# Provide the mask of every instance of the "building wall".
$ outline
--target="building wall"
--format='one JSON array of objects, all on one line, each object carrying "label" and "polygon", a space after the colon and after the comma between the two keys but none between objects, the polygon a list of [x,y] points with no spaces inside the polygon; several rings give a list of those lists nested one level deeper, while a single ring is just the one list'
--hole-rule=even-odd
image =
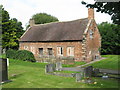
[{"label": "building wall", "polygon": [[[85,55],[87,62],[100,58],[100,54],[99,50],[101,46],[101,39],[99,31],[96,24],[94,20],[93,20],[90,25],[87,32],[86,36],[86,40],[85,41],[86,43],[85,47],[86,51]],[[90,37],[90,30],[94,33],[92,34],[93,38]]]},{"label": "building wall", "polygon": [[74,56],[75,60],[79,60],[78,61],[82,60],[82,55],[81,57],[82,53],[82,46],[80,41],[75,41],[77,42],[20,42],[20,48],[18,49],[22,50],[26,50],[24,49],[31,51],[37,58],[39,55],[39,48],[43,48],[44,55],[48,55],[47,48],[52,48],[53,50],[53,55],[57,57],[58,56],[57,53],[57,47],[60,47],[58,46],[63,47],[63,57],[67,57],[67,50],[68,52],[67,47],[74,47]]}]

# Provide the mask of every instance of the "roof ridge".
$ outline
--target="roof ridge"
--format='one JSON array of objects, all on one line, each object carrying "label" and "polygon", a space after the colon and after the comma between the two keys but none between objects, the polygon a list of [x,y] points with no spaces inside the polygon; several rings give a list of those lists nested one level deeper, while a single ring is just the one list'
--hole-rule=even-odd
[{"label": "roof ridge", "polygon": [[36,24],[33,26],[36,26],[47,25],[55,23],[62,23],[73,22],[78,20],[89,19],[87,18],[83,18],[74,20],[66,21],[59,21],[53,22],[42,24]]}]

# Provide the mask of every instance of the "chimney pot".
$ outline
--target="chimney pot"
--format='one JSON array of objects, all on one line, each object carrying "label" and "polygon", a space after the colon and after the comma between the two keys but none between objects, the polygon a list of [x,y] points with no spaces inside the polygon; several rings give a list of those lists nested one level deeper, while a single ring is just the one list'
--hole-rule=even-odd
[{"label": "chimney pot", "polygon": [[29,23],[31,28],[33,25],[34,27],[35,23],[34,19],[30,19]]},{"label": "chimney pot", "polygon": [[94,19],[94,8],[88,8],[88,19]]}]

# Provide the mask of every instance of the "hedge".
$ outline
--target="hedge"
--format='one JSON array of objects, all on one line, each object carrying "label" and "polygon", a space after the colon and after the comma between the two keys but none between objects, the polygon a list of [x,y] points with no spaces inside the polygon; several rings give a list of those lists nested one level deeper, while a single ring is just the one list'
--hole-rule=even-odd
[{"label": "hedge", "polygon": [[36,62],[35,58],[32,52],[25,50],[17,50],[19,51],[11,50],[11,49],[7,51],[6,54],[7,58],[15,59],[20,60],[27,61]]},{"label": "hedge", "polygon": [[11,49],[10,49],[6,51],[6,57],[8,58],[15,59],[16,57],[16,52],[18,51]]}]

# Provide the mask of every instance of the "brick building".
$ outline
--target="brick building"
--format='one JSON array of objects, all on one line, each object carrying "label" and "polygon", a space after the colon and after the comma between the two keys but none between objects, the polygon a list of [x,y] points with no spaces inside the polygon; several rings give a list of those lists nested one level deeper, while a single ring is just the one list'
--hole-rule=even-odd
[{"label": "brick building", "polygon": [[34,24],[34,20],[30,20],[30,26],[26,32],[22,35],[19,41],[20,43],[20,50],[27,50],[31,51],[34,55],[36,57],[48,56],[61,57],[75,57],[73,58],[77,61],[84,61],[88,62],[92,60],[96,60],[96,59],[100,58],[99,48],[101,47],[101,39],[100,34],[95,21],[94,16],[94,9],[90,8],[88,10],[88,18],[85,18],[72,21],[64,22],[54,22],[46,24]]}]

